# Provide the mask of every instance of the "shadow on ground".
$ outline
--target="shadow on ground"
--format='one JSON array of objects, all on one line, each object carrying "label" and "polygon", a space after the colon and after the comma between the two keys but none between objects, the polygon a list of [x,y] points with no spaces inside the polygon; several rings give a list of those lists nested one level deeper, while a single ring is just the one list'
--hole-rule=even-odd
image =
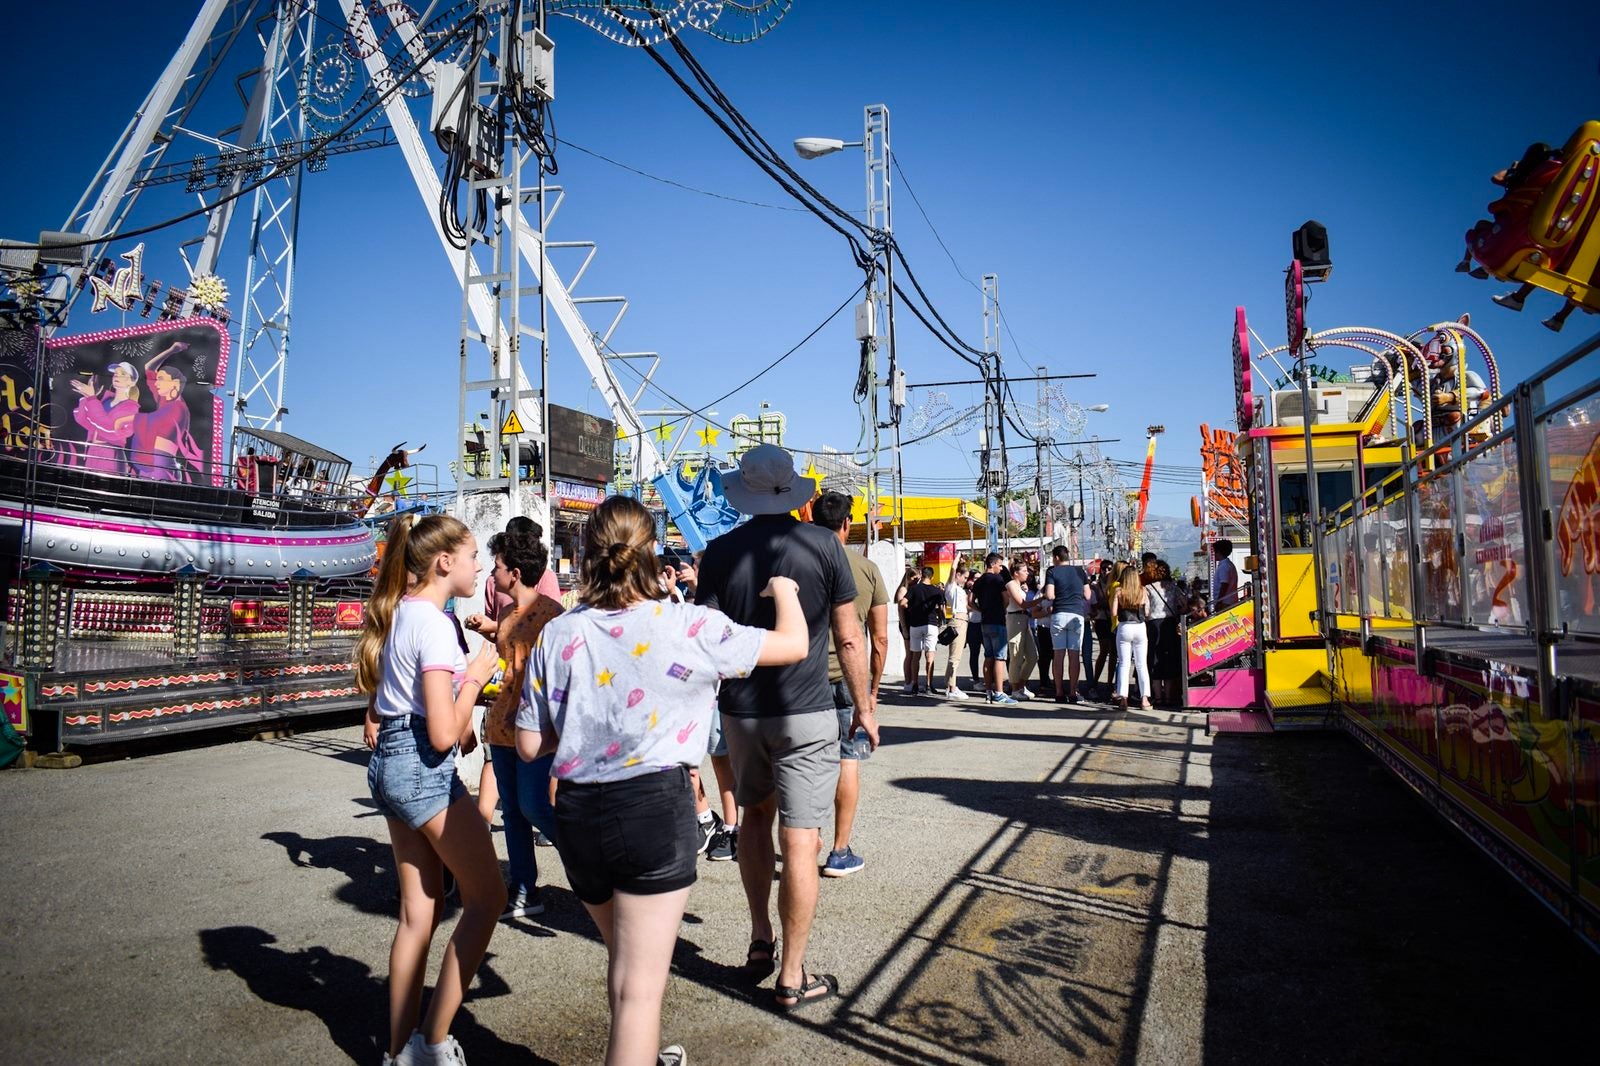
[{"label": "shadow on ground", "polygon": [[[250,925],[201,930],[199,938],[204,961],[214,970],[234,973],[259,1000],[318,1016],[334,1044],[355,1062],[376,1062],[386,1050],[382,1019],[388,1018],[386,979],[373,974],[365,963],[335,954],[320,946],[294,950],[278,948],[274,935]],[[548,1062],[525,1047],[506,1042],[477,1023],[468,1007],[462,1007],[451,1030],[472,1062],[535,1064]],[[492,954],[486,958],[467,997],[469,1002],[510,994],[510,990],[494,970]]]}]

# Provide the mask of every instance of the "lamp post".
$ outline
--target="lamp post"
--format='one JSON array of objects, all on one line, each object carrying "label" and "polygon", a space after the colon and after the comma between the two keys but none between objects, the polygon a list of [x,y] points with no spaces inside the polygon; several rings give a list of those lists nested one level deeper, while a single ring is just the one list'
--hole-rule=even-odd
[{"label": "lamp post", "polygon": [[[877,539],[875,518],[878,508],[878,467],[882,429],[893,430],[891,469],[892,488],[891,529],[898,560],[903,554],[903,478],[900,424],[906,397],[905,374],[898,368],[895,338],[893,282],[890,117],[887,105],[876,104],[865,107],[863,140],[849,142],[833,138],[803,137],[793,141],[800,158],[811,160],[852,147],[863,148],[866,168],[867,221],[875,263],[857,319],[857,338],[868,346],[872,431],[872,465],[867,488],[867,548]],[[885,383],[878,375],[878,350],[888,350],[889,422],[880,422],[878,389]]]}]

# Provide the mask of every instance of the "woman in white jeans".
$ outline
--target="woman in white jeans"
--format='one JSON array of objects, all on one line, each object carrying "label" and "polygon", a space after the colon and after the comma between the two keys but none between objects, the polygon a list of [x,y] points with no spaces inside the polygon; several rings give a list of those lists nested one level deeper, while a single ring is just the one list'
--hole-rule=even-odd
[{"label": "woman in white jeans", "polygon": [[1148,634],[1146,624],[1146,593],[1137,571],[1129,567],[1122,578],[1112,606],[1116,617],[1117,681],[1118,706],[1126,710],[1130,666],[1136,670],[1142,709],[1151,709],[1148,661]]}]

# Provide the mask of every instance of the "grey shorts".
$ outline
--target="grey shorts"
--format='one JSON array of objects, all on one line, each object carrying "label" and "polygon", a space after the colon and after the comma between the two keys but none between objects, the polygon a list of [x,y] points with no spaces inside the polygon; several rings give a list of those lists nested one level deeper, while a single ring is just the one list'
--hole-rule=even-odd
[{"label": "grey shorts", "polygon": [[839,756],[839,733],[837,712],[823,710],[768,718],[723,717],[723,727],[735,779],[735,797],[741,807],[759,806],[776,792],[780,825],[790,828],[820,828],[831,818],[838,778]]},{"label": "grey shorts", "polygon": [[839,727],[839,756],[841,760],[852,760],[861,761],[869,759],[872,751],[870,741],[864,732],[852,738],[851,732],[854,716],[854,709],[847,683],[843,681],[832,682],[833,692]]}]

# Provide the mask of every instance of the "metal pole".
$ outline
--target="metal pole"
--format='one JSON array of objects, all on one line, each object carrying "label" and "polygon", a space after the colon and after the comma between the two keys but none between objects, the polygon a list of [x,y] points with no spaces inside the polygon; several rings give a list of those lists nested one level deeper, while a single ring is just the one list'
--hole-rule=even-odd
[{"label": "metal pole", "polygon": [[1308,520],[1310,527],[1314,574],[1313,587],[1315,593],[1316,617],[1319,632],[1326,638],[1327,632],[1323,589],[1322,544],[1319,489],[1314,464],[1314,451],[1312,425],[1313,415],[1311,389],[1310,351],[1302,348],[1301,363],[1301,391],[1304,408],[1303,427],[1306,467]]},{"label": "metal pole", "polygon": [[1047,515],[1045,499],[1044,461],[1047,453],[1042,438],[1047,431],[1048,421],[1044,416],[1044,376],[1046,368],[1039,365],[1036,383],[1035,476],[1038,509],[1039,553],[1038,557],[1039,567],[1045,563],[1047,535],[1046,531]]}]

